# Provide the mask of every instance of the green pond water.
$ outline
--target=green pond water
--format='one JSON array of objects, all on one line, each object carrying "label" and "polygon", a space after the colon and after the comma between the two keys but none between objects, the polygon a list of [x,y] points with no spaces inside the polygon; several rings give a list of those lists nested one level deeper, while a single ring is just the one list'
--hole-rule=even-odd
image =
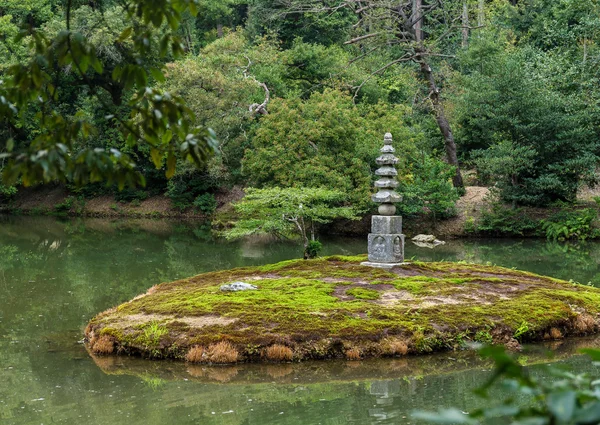
[{"label": "green pond water", "polygon": [[[489,375],[489,365],[481,364],[472,352],[455,352],[429,356],[359,362],[339,361],[276,365],[241,365],[229,367],[191,366],[181,362],[157,361],[113,357],[91,358],[81,343],[83,329],[91,316],[143,292],[154,284],[213,270],[269,263],[300,256],[301,250],[294,244],[264,240],[228,242],[213,240],[208,229],[197,223],[132,220],[61,220],[45,217],[0,217],[0,424],[304,424],[411,424],[410,411],[453,405],[466,411],[484,403],[471,393]],[[498,264],[585,283],[600,283],[600,243],[574,245],[552,244],[545,241],[485,240],[460,240],[432,250],[406,243],[407,256],[422,260],[465,260]],[[581,356],[571,356],[577,347],[599,344],[593,339],[554,344],[557,359],[578,371],[600,372]],[[366,239],[324,239],[325,254],[354,254],[366,251]],[[541,346],[527,354],[529,360],[544,359]],[[533,373],[544,375],[543,367],[532,366]]]}]

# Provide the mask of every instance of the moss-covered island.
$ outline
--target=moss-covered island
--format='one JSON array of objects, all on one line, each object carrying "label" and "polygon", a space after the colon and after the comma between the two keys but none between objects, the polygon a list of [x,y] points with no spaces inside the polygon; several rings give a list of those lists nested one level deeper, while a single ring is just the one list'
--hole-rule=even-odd
[{"label": "moss-covered island", "polygon": [[[493,266],[445,262],[431,263],[417,262],[387,270],[362,266],[363,256],[351,257],[334,256],[313,260],[293,260],[265,266],[242,268],[209,273],[152,287],[148,292],[93,318],[85,330],[88,347],[95,354],[131,354],[154,358],[178,358],[192,362],[229,363],[248,361],[284,361],[308,359],[341,358],[354,359],[424,353],[455,348],[467,341],[492,342],[519,345],[517,341],[533,341],[594,333],[599,329],[600,289],[510,269]],[[256,285],[259,289],[237,292],[222,292],[221,285],[241,280]]]}]

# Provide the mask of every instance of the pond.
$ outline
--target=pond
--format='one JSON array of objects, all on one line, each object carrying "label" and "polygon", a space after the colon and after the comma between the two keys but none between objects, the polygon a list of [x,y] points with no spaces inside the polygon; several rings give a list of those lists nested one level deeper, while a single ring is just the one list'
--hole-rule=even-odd
[{"label": "pond", "polygon": [[[93,315],[143,292],[154,284],[217,269],[263,264],[299,257],[301,250],[294,244],[259,239],[241,242],[214,241],[206,224],[151,220],[59,219],[47,217],[0,217],[0,423],[7,424],[318,424],[412,423],[409,413],[414,409],[435,409],[439,406],[456,406],[466,411],[482,403],[469,391],[482,383],[490,371],[469,352],[358,362],[319,362],[296,365],[245,365],[217,368],[190,366],[180,362],[157,362],[124,358],[91,358],[81,343],[82,329]],[[493,263],[586,283],[600,283],[600,243],[574,245],[554,244],[539,240],[459,240],[434,249],[418,248],[407,242],[407,257],[423,260],[462,260]],[[367,251],[365,239],[324,239],[324,254],[355,254]],[[594,366],[579,356],[569,356],[578,345],[597,344],[596,340],[576,341],[556,346],[558,355],[577,370],[594,370]]]}]

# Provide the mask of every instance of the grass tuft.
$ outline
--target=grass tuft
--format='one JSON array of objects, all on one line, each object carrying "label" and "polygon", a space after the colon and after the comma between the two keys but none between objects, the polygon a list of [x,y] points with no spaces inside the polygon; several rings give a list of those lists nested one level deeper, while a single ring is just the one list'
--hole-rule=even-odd
[{"label": "grass tuft", "polygon": [[99,354],[108,355],[106,354],[111,354],[114,352],[115,344],[114,338],[108,335],[102,335],[97,339],[91,348],[94,353]]},{"label": "grass tuft", "polygon": [[279,344],[275,344],[270,346],[265,349],[264,357],[271,361],[292,361],[293,357],[293,351],[289,347]]},{"label": "grass tuft", "polygon": [[346,349],[345,355],[347,360],[353,360],[351,361],[360,360],[361,358],[361,353],[359,349],[354,347],[347,350]]},{"label": "grass tuft", "polygon": [[217,343],[210,346],[207,351],[209,361],[212,363],[222,364],[235,363],[237,362],[240,356],[238,350],[230,343],[226,341],[222,341]]},{"label": "grass tuft", "polygon": [[199,363],[205,360],[205,356],[206,350],[204,347],[196,345],[190,348],[185,357],[185,361],[192,363]]}]

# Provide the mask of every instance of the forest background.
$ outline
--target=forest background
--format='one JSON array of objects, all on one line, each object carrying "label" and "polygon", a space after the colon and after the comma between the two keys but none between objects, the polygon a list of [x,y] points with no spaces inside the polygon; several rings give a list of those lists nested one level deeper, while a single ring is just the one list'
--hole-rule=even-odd
[{"label": "forest background", "polygon": [[[542,228],[520,218],[518,207],[572,207],[581,186],[596,184],[600,144],[599,64],[600,8],[596,0],[415,0],[392,2],[385,0],[340,1],[326,0],[198,0],[195,15],[183,10],[177,27],[161,22],[147,27],[144,56],[152,73],[131,75],[131,83],[116,84],[143,45],[135,37],[144,26],[142,17],[129,31],[131,16],[126,13],[127,1],[6,0],[0,7],[0,80],[14,82],[16,67],[40,61],[35,47],[40,33],[51,38],[67,29],[83,38],[95,55],[83,71],[70,64],[39,64],[57,70],[49,81],[32,81],[40,87],[62,87],[38,102],[29,100],[14,117],[3,114],[0,123],[1,166],[5,182],[0,185],[1,202],[9,206],[23,185],[58,181],[70,191],[68,202],[56,208],[71,210],[74,202],[109,194],[121,202],[140,202],[152,196],[168,196],[176,209],[212,214],[218,205],[216,196],[240,187],[266,188],[333,189],[345,197],[334,196],[336,203],[352,209],[348,217],[368,214],[374,207],[369,201],[376,159],[385,132],[393,133],[399,164],[399,192],[405,196],[398,213],[407,216],[428,214],[440,219],[456,214],[455,203],[464,192],[464,170],[470,170],[471,183],[492,187],[497,199],[511,209],[492,208],[476,229],[503,233],[507,218],[512,221],[508,234]],[[181,146],[182,156],[131,140],[133,131],[121,131],[126,123],[161,119],[150,104],[148,117],[136,102],[146,93],[155,96],[158,91],[180,98],[189,111],[174,118],[172,124],[185,119],[193,127],[214,130],[216,154]],[[57,117],[78,122],[83,131],[70,138],[69,153],[91,168],[97,160],[135,169],[135,176],[125,173],[114,178],[82,177],[78,173],[52,174],[53,164],[40,156],[39,139],[51,144],[59,125],[48,125],[47,104]],[[564,223],[568,218],[588,226],[597,215],[580,211],[553,219]],[[182,43],[167,48],[158,42],[173,32]],[[168,124],[156,138],[173,137]],[[569,237],[563,226],[553,232]],[[3,95],[0,107],[12,107]],[[15,152],[27,152],[21,164]]]}]

